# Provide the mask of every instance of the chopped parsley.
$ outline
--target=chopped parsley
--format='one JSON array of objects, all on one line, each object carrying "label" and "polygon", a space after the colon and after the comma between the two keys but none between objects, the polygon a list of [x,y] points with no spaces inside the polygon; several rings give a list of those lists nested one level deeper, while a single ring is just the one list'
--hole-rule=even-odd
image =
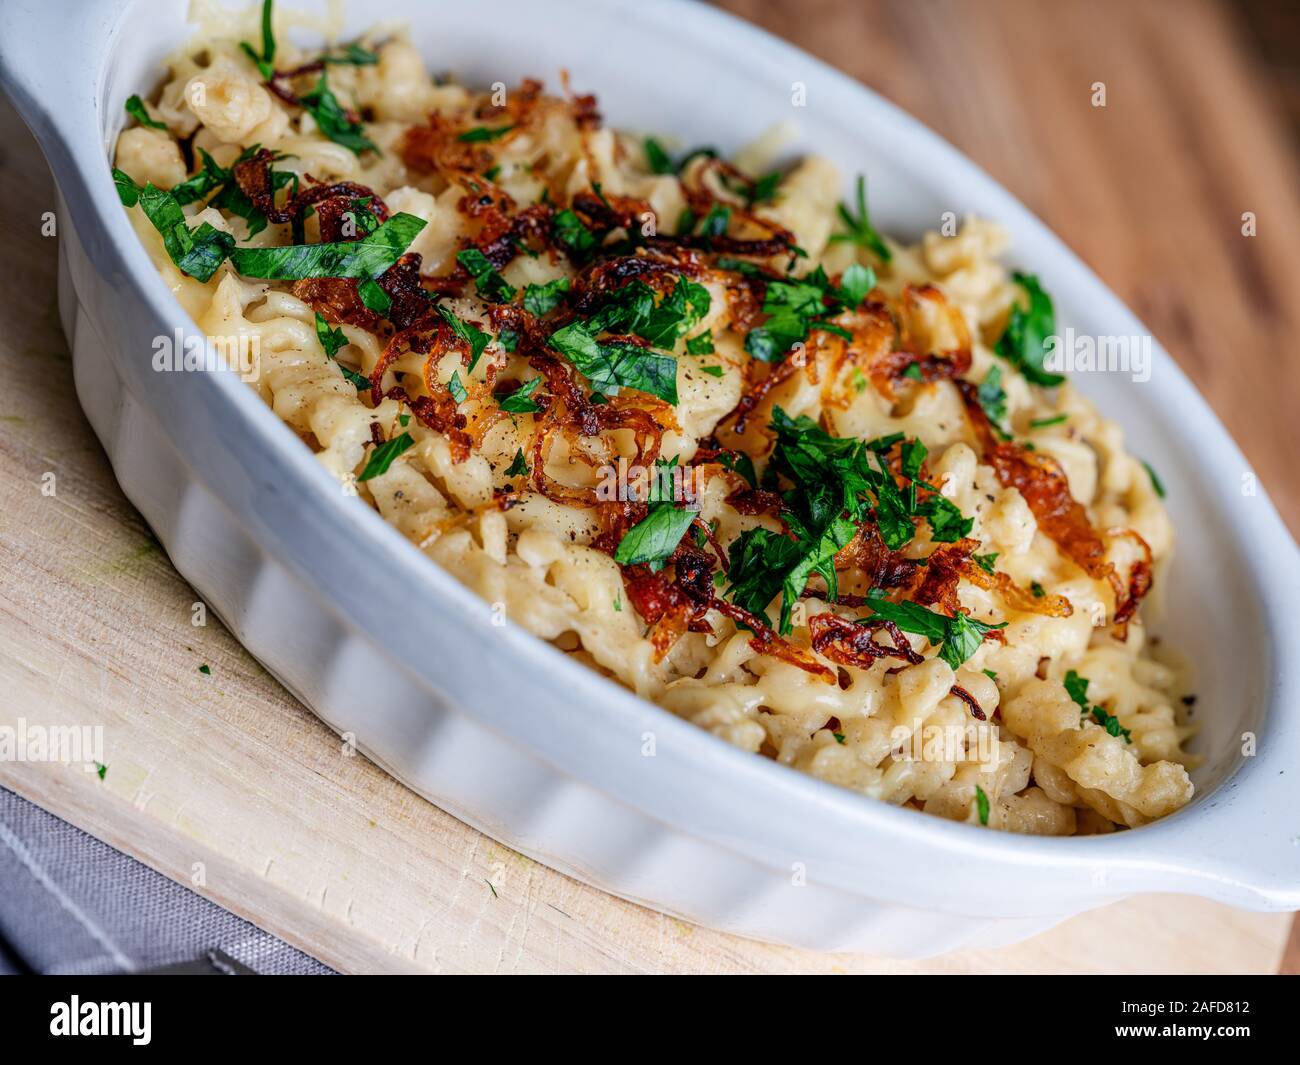
[{"label": "chopped parsley", "polygon": [[524,308],[530,313],[542,317],[556,308],[563,300],[564,296],[571,288],[570,278],[562,277],[542,285],[530,284],[526,286],[524,296]]},{"label": "chopped parsley", "polygon": [[999,556],[997,552],[983,554],[977,554],[973,556],[973,560],[986,572],[990,574],[994,573],[994,566],[996,561]]},{"label": "chopped parsley", "polygon": [[122,203],[128,207],[139,204],[148,219],[161,236],[168,255],[180,270],[202,282],[207,282],[235,247],[235,238],[206,222],[191,230],[181,206],[171,194],[150,183],[141,188],[126,173],[115,169],[113,176]]},{"label": "chopped parsley", "polygon": [[315,316],[315,333],[328,358],[334,359],[340,349],[350,343],[341,328],[331,327],[325,318],[318,311]]},{"label": "chopped parsley", "polygon": [[272,18],[273,0],[263,0],[261,15],[262,51],[259,55],[247,42],[240,42],[240,49],[253,61],[264,79],[269,80],[275,75],[274,61],[276,50],[276,43],[273,31]]},{"label": "chopped parsley", "polygon": [[[839,287],[832,285],[820,265],[803,278],[772,278],[768,280],[762,310],[767,317],[763,324],[750,330],[743,346],[752,357],[765,362],[777,362],[798,343],[806,341],[812,329],[817,328],[840,334],[845,332],[828,320],[846,309],[856,307],[875,284],[875,273],[868,267],[854,264],[845,271]],[[730,268],[736,260],[719,260],[719,267]]]},{"label": "chopped parsley", "polygon": [[453,399],[458,405],[464,402],[468,397],[468,393],[459,376],[459,371],[454,371],[447,383],[447,388]]},{"label": "chopped parsley", "polygon": [[655,138],[647,138],[642,142],[648,168],[652,173],[660,175],[669,175],[674,173],[676,169],[670,155]]},{"label": "chopped parsley", "polygon": [[511,477],[528,476],[529,472],[529,468],[523,453],[522,448],[519,448],[511,465],[506,471],[506,476]]},{"label": "chopped parsley", "polygon": [[231,263],[244,276],[269,280],[297,280],[322,277],[339,278],[374,279],[394,265],[427,223],[414,215],[399,212],[358,240],[332,243],[304,244],[259,248],[236,248],[230,252]]},{"label": "chopped parsley", "polygon": [[97,775],[101,781],[105,779],[108,768],[106,764],[98,762],[94,763]]},{"label": "chopped parsley", "polygon": [[676,373],[678,366],[674,357],[657,353],[652,349],[625,341],[598,341],[582,322],[574,322],[550,335],[547,344],[566,357],[589,380],[599,394],[616,396],[622,387],[630,387],[658,397],[673,405],[677,403]]},{"label": "chopped parsley", "polygon": [[1081,676],[1074,670],[1069,670],[1065,676],[1063,684],[1071,699],[1080,707],[1081,723],[1090,717],[1110,735],[1124,740],[1126,744],[1132,744],[1131,731],[1122,727],[1117,716],[1110,714],[1101,706],[1090,706],[1087,697],[1087,691],[1090,683],[1088,679]]},{"label": "chopped parsley", "polygon": [[394,460],[414,444],[414,440],[408,432],[403,432],[397,436],[374,447],[361,474],[357,478],[358,483],[367,481],[386,472]]},{"label": "chopped parsley", "polygon": [[846,228],[847,232],[831,235],[830,242],[839,242],[848,241],[871,252],[883,263],[888,264],[892,258],[892,253],[879,233],[871,223],[866,201],[866,184],[864,176],[859,175],[856,184],[856,198],[857,212],[856,217],[847,205],[840,203],[838,210],[839,215]]},{"label": "chopped parsley", "polygon": [[209,666],[205,663],[200,665],[199,670],[202,674],[207,675],[211,675],[211,670]]},{"label": "chopped parsley", "polygon": [[1011,276],[1028,297],[1029,305],[1027,309],[1017,304],[1012,309],[1005,331],[998,341],[995,350],[1019,370],[1031,383],[1051,388],[1064,382],[1065,376],[1046,370],[1047,338],[1054,335],[1056,329],[1052,298],[1042,289],[1036,276],[1016,272]]},{"label": "chopped parsley", "polygon": [[467,143],[478,143],[494,141],[504,136],[517,127],[513,124],[501,127],[491,128],[480,126],[466,131],[457,136],[456,141]]},{"label": "chopped parsley", "polygon": [[322,68],[319,80],[312,91],[300,97],[300,103],[313,117],[321,133],[330,140],[347,148],[356,154],[369,150],[379,153],[379,149],[365,134],[362,124],[353,120],[329,87],[327,71]]},{"label": "chopped parsley", "polygon": [[372,278],[366,278],[359,282],[357,291],[362,304],[368,309],[382,316],[386,316],[391,308],[391,298],[378,282]]},{"label": "chopped parsley", "polygon": [[497,337],[498,342],[503,350],[509,353],[513,353],[517,350],[519,339],[519,333],[513,329],[507,328],[502,328]]},{"label": "chopped parsley", "polygon": [[125,101],[125,111],[142,126],[154,129],[166,131],[168,127],[163,123],[153,119],[149,115],[142,100],[139,95],[132,95]]},{"label": "chopped parsley", "polygon": [[1166,494],[1165,488],[1160,478],[1152,466],[1143,459],[1142,464],[1147,472],[1153,488],[1159,498],[1165,498]]},{"label": "chopped parsley", "polygon": [[694,337],[688,338],[685,343],[686,352],[693,355],[713,354],[715,350],[713,334],[707,331]]},{"label": "chopped parsley", "polygon": [[499,405],[501,410],[511,413],[538,413],[543,409],[535,400],[531,398],[533,394],[542,383],[543,378],[539,376],[531,379],[523,384],[516,390],[500,400]]},{"label": "chopped parsley", "polygon": [[724,375],[725,371],[723,367],[719,365],[713,365],[709,366],[704,366],[700,367],[700,371],[716,378],[720,378]]},{"label": "chopped parsley", "polygon": [[473,371],[491,338],[489,334],[461,319],[445,305],[439,304],[437,310],[459,338],[466,342],[470,349],[471,359],[468,365],[468,372]]},{"label": "chopped parsley", "polygon": [[955,670],[970,658],[978,649],[988,631],[1004,628],[1008,623],[988,624],[961,613],[951,616],[943,615],[917,603],[906,601],[895,603],[876,597],[870,597],[869,605],[876,615],[897,625],[900,630],[924,637],[939,648],[939,656]]},{"label": "chopped parsley", "polygon": [[575,262],[582,263],[590,257],[597,244],[597,238],[572,209],[567,208],[554,215],[552,222],[552,234],[555,240]]},{"label": "chopped parsley", "polygon": [[321,57],[322,62],[328,64],[362,66],[378,65],[379,59],[378,55],[354,42],[347,45],[342,55],[331,56],[327,55]]},{"label": "chopped parsley", "polygon": [[1067,422],[1069,417],[1068,413],[1063,413],[1054,416],[1036,419],[1031,420],[1030,424],[1031,428],[1046,428]]},{"label": "chopped parsley", "polygon": [[976,803],[979,820],[981,825],[987,826],[989,822],[990,804],[988,796],[979,785],[976,785]]},{"label": "chopped parsley", "polygon": [[693,510],[676,508],[671,502],[652,502],[646,517],[626,532],[615,551],[614,560],[621,565],[648,564],[652,570],[662,569],[699,513]]},{"label": "chopped parsley", "polygon": [[1001,385],[1001,367],[994,365],[989,371],[983,382],[977,388],[977,399],[997,434],[1004,440],[1010,439],[1011,435],[1005,428],[1007,416],[1007,396]]},{"label": "chopped parsley", "polygon": [[[951,502],[937,493],[921,501],[916,480],[927,453],[920,440],[905,441],[901,433],[866,444],[856,439],[832,437],[804,415],[792,420],[779,406],[774,408],[771,426],[777,437],[767,474],[794,485],[783,496],[786,507],[782,515],[791,537],[760,528],[746,530],[731,547],[730,599],[760,617],[779,592],[782,596],[778,632],[789,633],[793,603],[802,595],[810,576],[820,575],[826,583],[828,597],[835,597],[838,583],[833,558],[855,535],[859,522],[873,514],[885,545],[897,551],[914,537],[916,518],[927,518],[935,542],[954,542],[969,532],[972,524]],[[936,644],[951,635],[954,648],[969,643],[971,623],[946,619]],[[880,454],[901,443],[903,473],[911,482],[901,490]]]},{"label": "chopped parsley", "polygon": [[482,252],[475,248],[467,248],[457,253],[456,260],[473,278],[479,294],[489,302],[498,303],[508,302],[516,295],[516,289],[507,283],[502,276]]}]

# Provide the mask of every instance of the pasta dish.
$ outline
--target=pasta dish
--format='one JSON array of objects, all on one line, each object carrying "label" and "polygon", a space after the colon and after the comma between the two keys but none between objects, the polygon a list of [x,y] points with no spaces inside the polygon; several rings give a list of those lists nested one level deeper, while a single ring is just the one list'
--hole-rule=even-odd
[{"label": "pasta dish", "polygon": [[1090,834],[1143,825],[1190,801],[1189,696],[1184,670],[1147,636],[1140,606],[1170,558],[1173,538],[1157,474],[1125,450],[1122,433],[1053,368],[1054,304],[1037,277],[1005,268],[1006,233],[978,218],[899,244],[874,227],[864,178],[845,188],[834,164],[818,156],[773,169],[773,145],[763,142],[730,157],[604,126],[595,96],[530,80],[475,89],[434,77],[400,31],[304,51],[288,38],[291,25],[335,36],[332,27],[268,3],[241,13],[196,2],[197,36],[174,54],[153,102],[131,97],[113,174],[131,221],[177,300],[214,344],[253,343],[252,386],[341,485],[506,617],[598,672],[734,745],[867,796],[979,826],[1036,834]]}]

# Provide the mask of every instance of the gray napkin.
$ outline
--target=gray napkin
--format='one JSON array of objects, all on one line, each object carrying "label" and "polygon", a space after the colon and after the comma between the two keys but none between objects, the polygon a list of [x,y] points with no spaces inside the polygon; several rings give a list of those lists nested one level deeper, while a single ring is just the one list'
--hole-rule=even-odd
[{"label": "gray napkin", "polygon": [[225,955],[258,974],[329,974],[331,970],[309,956],[7,790],[0,788],[0,973],[100,974],[145,970]]}]

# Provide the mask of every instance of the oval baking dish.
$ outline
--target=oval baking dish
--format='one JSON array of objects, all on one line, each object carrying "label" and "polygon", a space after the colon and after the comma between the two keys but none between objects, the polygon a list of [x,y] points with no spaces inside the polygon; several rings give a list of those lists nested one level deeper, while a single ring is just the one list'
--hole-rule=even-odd
[{"label": "oval baking dish", "polygon": [[[413,789],[482,831],[556,868],[622,896],[728,931],[807,946],[915,956],[1018,939],[1071,915],[1141,891],[1187,892],[1258,910],[1300,908],[1300,833],[1294,816],[1300,733],[1300,642],[1288,617],[1300,585],[1300,555],[1264,492],[1243,493],[1247,462],[1167,354],[1156,345],[1151,378],[1140,388],[1114,374],[1077,381],[1164,474],[1179,538],[1162,632],[1199,664],[1197,797],[1186,809],[1142,829],[1101,837],[1043,839],[988,832],[878,803],[740,751],[599,677],[513,625],[494,625],[491,609],[339,486],[234,373],[163,374],[151,370],[152,341],[186,320],[122,214],[108,166],[126,98],[155,84],[163,57],[185,37],[184,5],[156,0],[112,0],[88,8],[68,0],[9,0],[0,14],[0,75],[48,157],[59,187],[60,311],[73,352],[77,393],[127,495],[155,530],[176,565],[251,652],[323,719]],[[996,219],[1012,232],[1017,263],[1037,273],[1056,299],[1061,321],[1082,334],[1132,336],[1148,332],[1070,251],[989,177],[913,119],[809,56],[702,4],[499,0],[488,35],[472,5],[391,0],[383,15],[406,23],[429,64],[477,85],[568,69],[577,85],[594,87],[612,124],[738,148],[790,113],[792,83],[804,87],[793,154],[816,150],[871,180],[873,215],[892,232],[914,237],[948,210]],[[353,8],[347,31],[360,32],[370,13]]]}]

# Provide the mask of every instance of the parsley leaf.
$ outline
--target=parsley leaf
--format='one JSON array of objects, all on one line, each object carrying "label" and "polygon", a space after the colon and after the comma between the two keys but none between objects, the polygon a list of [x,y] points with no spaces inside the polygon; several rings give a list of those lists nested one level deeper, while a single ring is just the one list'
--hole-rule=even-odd
[{"label": "parsley leaf", "polygon": [[1165,498],[1166,494],[1166,490],[1160,478],[1152,466],[1144,460],[1141,461],[1150,479],[1153,488],[1159,498]]},{"label": "parsley leaf", "polygon": [[501,303],[510,301],[516,295],[516,289],[507,283],[502,276],[482,252],[475,248],[468,248],[457,253],[456,259],[474,279],[478,293],[490,302]]},{"label": "parsley leaf", "polygon": [[330,64],[361,66],[378,65],[379,59],[377,54],[354,42],[347,45],[342,55],[334,56],[325,55],[320,58],[323,63]]},{"label": "parsley leaf", "polygon": [[331,359],[335,358],[338,351],[349,343],[348,339],[340,328],[330,326],[328,322],[318,311],[315,315],[315,329],[316,335],[327,357]]},{"label": "parsley leaf", "polygon": [[466,131],[457,136],[456,141],[467,143],[478,143],[494,141],[504,136],[516,127],[515,123],[502,127],[495,128],[481,127],[476,127]]},{"label": "parsley leaf", "polygon": [[326,70],[322,68],[319,80],[312,91],[300,97],[300,103],[312,116],[323,135],[357,154],[369,150],[379,153],[378,147],[366,137],[363,127],[359,122],[354,122],[330,89]]},{"label": "parsley leaf", "polygon": [[1050,296],[1042,289],[1036,276],[1015,272],[1012,277],[1030,299],[1027,310],[1017,303],[1011,311],[1005,331],[996,344],[995,350],[1023,373],[1030,382],[1048,388],[1065,382],[1065,376],[1046,370],[1047,338],[1056,334],[1053,303]]},{"label": "parsley leaf", "polygon": [[254,62],[264,79],[270,80],[275,74],[274,59],[276,52],[276,44],[272,24],[272,16],[273,0],[263,0],[261,16],[261,27],[263,48],[260,55],[246,42],[240,42],[240,49]]},{"label": "parsley leaf", "polygon": [[150,117],[140,96],[132,95],[125,102],[125,111],[142,126],[154,129],[166,131],[168,128],[165,123],[155,120]]},{"label": "parsley leaf", "polygon": [[705,332],[687,339],[685,345],[686,350],[689,354],[696,355],[710,354],[715,352],[714,338],[710,332]]},{"label": "parsley leaf", "polygon": [[202,282],[207,282],[235,246],[234,237],[205,222],[191,231],[181,206],[170,193],[148,183],[141,189],[125,172],[115,169],[112,174],[121,200],[128,208],[138,203],[151,223],[161,236],[168,255],[180,270]]},{"label": "parsley leaf", "polygon": [[670,156],[658,141],[652,138],[647,138],[642,142],[649,170],[654,174],[663,175],[673,174],[676,169]]},{"label": "parsley leaf", "polygon": [[542,383],[543,379],[539,376],[529,380],[512,393],[499,400],[500,409],[510,413],[538,413],[543,409],[535,400],[531,398],[533,394]]},{"label": "parsley leaf", "polygon": [[990,804],[988,796],[979,785],[976,785],[976,801],[978,817],[981,825],[987,826],[989,821],[990,808]]},{"label": "parsley leaf", "polygon": [[988,624],[961,613],[951,616],[940,614],[914,602],[893,603],[882,598],[872,598],[869,604],[876,615],[895,623],[900,630],[924,637],[939,648],[939,657],[955,670],[967,661],[979,648],[987,632],[1005,627],[1007,623]]},{"label": "parsley leaf", "polygon": [[530,471],[521,448],[519,448],[511,465],[506,471],[506,477],[528,476]]},{"label": "parsley leaf", "polygon": [[977,399],[997,434],[1004,440],[1010,439],[1011,435],[1004,427],[1007,416],[1007,396],[1001,385],[1001,367],[994,365],[989,371],[983,382],[977,388]]},{"label": "parsley leaf", "polygon": [[606,395],[617,395],[621,387],[630,387],[656,396],[673,405],[677,403],[676,373],[677,365],[674,358],[637,345],[622,341],[599,342],[581,322],[574,322],[550,335],[548,344],[566,357],[582,373],[586,376],[597,391]]},{"label": "parsley leaf", "polygon": [[649,564],[653,570],[662,568],[696,517],[697,511],[676,508],[670,503],[658,503],[651,506],[646,517],[626,532],[614,553],[614,560],[621,565]]},{"label": "parsley leaf", "polygon": [[385,473],[397,457],[413,446],[414,441],[409,432],[404,432],[399,435],[374,447],[362,472],[357,478],[357,482],[363,482]]},{"label": "parsley leaf", "polygon": [[358,285],[358,295],[363,305],[368,309],[382,316],[386,316],[391,308],[391,298],[385,290],[372,278],[365,278]]},{"label": "parsley leaf", "polygon": [[892,253],[881,236],[871,223],[866,201],[866,185],[864,176],[859,175],[856,184],[856,193],[857,215],[853,215],[847,205],[841,203],[838,208],[839,216],[848,230],[844,233],[835,234],[830,237],[830,243],[848,241],[871,252],[883,263],[888,264],[892,258]]},{"label": "parsley leaf", "polygon": [[491,338],[489,334],[461,319],[445,305],[439,304],[436,309],[457,336],[469,345],[471,356],[467,371],[472,372]]},{"label": "parsley leaf", "polygon": [[1065,676],[1063,684],[1071,699],[1080,707],[1081,721],[1090,716],[1111,735],[1117,738],[1123,738],[1128,745],[1132,743],[1130,730],[1122,727],[1117,716],[1110,714],[1099,706],[1090,706],[1087,697],[1087,691],[1090,683],[1088,679],[1081,676],[1074,670],[1069,670]]},{"label": "parsley leaf", "polygon": [[567,208],[554,215],[552,219],[552,233],[555,240],[575,262],[585,262],[597,246],[597,238],[584,224],[573,210]]},{"label": "parsley leaf", "polygon": [[394,264],[424,227],[425,221],[413,215],[399,212],[359,240],[333,243],[306,244],[259,248],[236,248],[229,256],[236,269],[245,276],[271,280],[297,280],[316,277],[343,278],[376,278]]},{"label": "parsley leaf", "polygon": [[542,285],[530,284],[526,286],[524,296],[524,308],[531,314],[542,316],[555,309],[563,300],[564,294],[570,290],[571,283],[569,278],[561,277]]}]

